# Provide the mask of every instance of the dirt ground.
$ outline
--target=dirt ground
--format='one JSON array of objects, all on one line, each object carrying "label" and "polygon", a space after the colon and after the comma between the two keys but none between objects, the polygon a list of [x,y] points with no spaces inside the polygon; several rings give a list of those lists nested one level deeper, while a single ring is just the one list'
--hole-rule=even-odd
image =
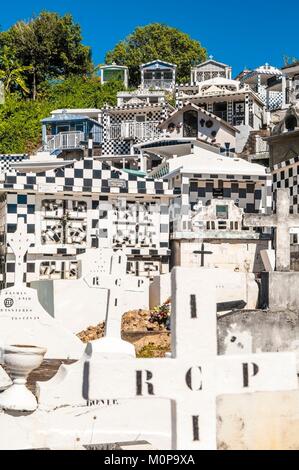
[{"label": "dirt ground", "polygon": [[[163,357],[166,352],[170,351],[170,332],[163,326],[158,324],[157,322],[153,323],[149,322],[150,315],[150,311],[146,310],[132,310],[124,314],[122,318],[122,338],[130,342],[135,346],[137,357]],[[103,337],[104,334],[105,322],[102,322],[97,325],[90,326],[86,329],[78,333],[77,335],[84,343]]]}]

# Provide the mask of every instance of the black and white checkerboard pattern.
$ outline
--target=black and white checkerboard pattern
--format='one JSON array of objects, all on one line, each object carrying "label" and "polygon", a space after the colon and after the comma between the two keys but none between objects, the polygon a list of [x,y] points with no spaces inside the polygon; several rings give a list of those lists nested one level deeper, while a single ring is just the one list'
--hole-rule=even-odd
[{"label": "black and white checkerboard pattern", "polygon": [[11,170],[12,169],[11,164],[14,163],[29,159],[29,155],[27,154],[0,154],[0,173],[6,173],[6,172]]},{"label": "black and white checkerboard pattern", "polygon": [[147,139],[134,139],[133,142],[127,139],[110,139],[109,134],[109,125],[120,125],[122,122],[135,121],[136,116],[141,115],[145,115],[145,122],[161,122],[162,120],[167,118],[168,114],[172,109],[168,104],[164,103],[162,104],[142,105],[127,105],[116,107],[109,107],[104,109],[102,113],[103,133],[102,153],[112,155],[128,155],[131,151],[131,145],[147,141]]},{"label": "black and white checkerboard pattern", "polygon": [[47,191],[51,192],[62,191],[94,193],[125,194],[149,194],[153,195],[172,194],[168,189],[167,182],[140,177],[117,169],[112,168],[105,164],[91,158],[87,158],[71,164],[64,168],[60,168],[36,174],[34,173],[21,173],[13,171],[5,175],[5,181],[0,184],[0,189],[5,190],[13,189],[22,190],[35,190],[41,192]]},{"label": "black and white checkerboard pattern", "polygon": [[[245,213],[271,213],[272,207],[272,175],[270,174],[264,176],[205,174],[183,174],[178,180],[182,190],[178,198],[171,203],[171,229],[176,231],[178,226],[183,231],[191,229],[190,214],[190,206],[193,211],[195,206],[199,201],[206,205],[212,198],[219,197],[217,194],[221,182],[221,194],[223,199],[232,199],[238,207],[244,210]],[[177,191],[176,180],[171,176],[175,194]]]},{"label": "black and white checkerboard pattern", "polygon": [[[120,197],[126,200],[135,201],[144,206],[145,212],[149,204],[157,202],[160,211],[156,231],[159,235],[152,244],[133,248],[123,245],[126,254],[131,257],[133,269],[137,272],[144,271],[148,276],[152,271],[140,269],[145,259],[154,266],[166,266],[169,258],[169,247],[168,196],[172,196],[172,191],[168,189],[168,181],[146,179],[117,170],[89,157],[71,164],[64,168],[36,174],[32,173],[20,173],[12,171],[5,175],[5,181],[0,184],[0,189],[6,192],[5,206],[2,212],[6,220],[2,232],[14,233],[17,227],[18,218],[24,218],[27,232],[32,242],[27,255],[27,264],[24,282],[29,283],[52,272],[55,279],[62,265],[65,271],[64,278],[73,278],[74,266],[69,267],[70,263],[75,261],[77,255],[83,252],[89,247],[97,247],[105,239],[113,236],[113,217],[107,217],[104,205],[108,203],[112,204],[111,214],[117,213],[117,201]],[[88,238],[87,243],[74,245],[41,245],[41,208],[43,199],[56,199],[79,199],[87,203],[87,212]],[[14,255],[8,246],[3,279],[5,285],[11,285],[14,281]],[[161,198],[166,196],[165,203],[161,203]],[[135,267],[138,258],[139,268]]]},{"label": "black and white checkerboard pattern", "polygon": [[283,98],[283,93],[279,91],[268,91],[267,93],[267,89],[265,86],[261,85],[259,87],[259,91],[258,95],[266,107],[270,110],[275,110],[280,108],[282,104]]},{"label": "black and white checkerboard pattern", "polygon": [[[240,208],[244,209],[244,212],[253,213],[263,212],[262,189],[260,185],[257,185],[251,181],[244,182],[236,181],[224,181],[222,191],[224,199],[231,199]],[[213,199],[215,189],[219,189],[218,180],[202,180],[200,181],[190,181],[190,189],[189,193],[190,197],[190,202],[192,210],[199,200],[205,205],[209,200]]]},{"label": "black and white checkerboard pattern", "polygon": [[273,194],[279,188],[289,188],[290,204],[290,213],[298,214],[299,212],[299,156],[296,156],[288,160],[282,162],[274,166],[273,171]]}]

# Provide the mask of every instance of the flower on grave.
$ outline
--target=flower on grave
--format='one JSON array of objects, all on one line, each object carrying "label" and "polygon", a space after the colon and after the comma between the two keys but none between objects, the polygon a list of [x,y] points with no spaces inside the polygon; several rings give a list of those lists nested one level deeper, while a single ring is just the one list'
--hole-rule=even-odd
[{"label": "flower on grave", "polygon": [[150,314],[149,323],[153,323],[157,322],[159,325],[163,325],[164,326],[168,329],[170,329],[170,300],[168,299],[165,303],[159,306],[154,307],[151,311]]}]

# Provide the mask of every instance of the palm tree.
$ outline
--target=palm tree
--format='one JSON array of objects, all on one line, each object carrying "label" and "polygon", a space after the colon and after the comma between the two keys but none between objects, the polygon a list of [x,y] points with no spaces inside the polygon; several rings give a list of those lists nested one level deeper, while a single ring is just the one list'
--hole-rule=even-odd
[{"label": "palm tree", "polygon": [[8,46],[4,46],[1,51],[0,56],[0,79],[4,84],[4,88],[5,92],[10,92],[18,88],[23,94],[29,94],[30,90],[27,88],[25,77],[25,73],[32,70],[32,66],[20,66],[16,61],[13,55],[9,50]]}]

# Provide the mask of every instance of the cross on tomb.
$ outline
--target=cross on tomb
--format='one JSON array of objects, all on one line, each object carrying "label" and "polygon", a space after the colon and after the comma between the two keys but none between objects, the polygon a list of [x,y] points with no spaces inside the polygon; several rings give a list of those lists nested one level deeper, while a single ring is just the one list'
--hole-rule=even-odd
[{"label": "cross on tomb", "polygon": [[1,290],[0,295],[0,343],[13,345],[16,344],[42,345],[47,348],[47,359],[52,358],[78,359],[82,354],[83,349],[81,341],[46,312],[39,302],[36,289],[26,287],[23,280],[26,263],[23,258],[27,252],[31,242],[27,233],[27,228],[23,218],[19,218],[16,231],[12,234],[7,234],[7,241],[15,255],[15,273],[14,286]]},{"label": "cross on tomb", "polygon": [[267,353],[217,356],[216,311],[216,290],[214,272],[200,269],[174,268],[172,274],[172,357],[160,359],[144,359],[124,358],[115,360],[112,356],[104,358],[92,352],[89,344],[81,360],[69,366],[62,364],[63,375],[60,370],[50,381],[38,383],[40,406],[51,410],[63,406],[86,406],[86,402],[95,402],[99,400],[115,400],[145,398],[150,407],[149,399],[158,398],[169,399],[171,403],[171,432],[173,449],[216,449],[216,396],[221,394],[244,393],[259,391],[297,390],[296,357],[294,353]]},{"label": "cross on tomb", "polygon": [[[143,398],[145,399],[166,398],[171,400],[172,427],[172,449],[216,449],[216,396],[220,394],[265,391],[292,390],[297,388],[296,359],[294,353],[266,353],[225,356],[217,356],[216,313],[216,292],[213,274],[207,275],[205,271],[199,269],[195,276],[193,267],[192,276],[189,268],[174,268],[172,272],[172,357],[160,359],[126,359],[120,360],[95,358],[85,362],[83,373],[83,394],[85,399],[94,400],[99,397],[113,399]],[[55,389],[55,395],[59,396],[59,390]],[[56,382],[56,387],[62,386]]]},{"label": "cross on tomb", "polygon": [[115,240],[118,245],[122,244],[123,242],[127,242],[131,245],[138,246],[142,245],[145,246],[151,245],[156,234],[153,228],[153,218],[156,214],[150,209],[146,210],[144,206],[139,204],[127,204],[124,200],[120,200],[120,206],[118,211],[116,211],[117,219],[116,223],[117,231],[115,236]]},{"label": "cross on tomb", "polygon": [[204,255],[207,254],[211,254],[214,252],[210,251],[205,251],[204,247],[204,243],[201,244],[201,248],[200,250],[196,250],[192,252],[195,254],[200,254],[201,256],[201,262],[200,266],[203,267],[204,267]]},{"label": "cross on tomb", "polygon": [[[119,250],[113,253],[109,248],[107,252],[109,265],[109,271],[107,275],[105,272],[105,265],[107,258],[103,247],[102,265],[84,278],[89,287],[108,290],[108,294],[105,323],[105,336],[121,338],[121,321],[124,309],[125,292],[139,292],[143,290],[144,278],[126,275],[127,257],[121,250]],[[109,253],[112,253],[110,258],[109,262]]]},{"label": "cross on tomb", "polygon": [[28,250],[30,246],[31,242],[27,233],[25,222],[23,218],[18,218],[17,226],[17,230],[11,234],[7,234],[7,241],[15,255],[15,278],[14,285],[19,286],[24,284],[23,280],[25,269],[26,263],[24,263],[24,257]]},{"label": "cross on tomb", "polygon": [[244,105],[240,103],[240,104],[237,105],[236,108],[237,113],[241,113],[244,112]]},{"label": "cross on tomb", "polygon": [[251,227],[274,227],[276,230],[275,244],[276,252],[276,271],[290,271],[290,228],[299,227],[299,215],[289,213],[289,196],[288,189],[277,189],[276,208],[276,214],[269,215],[259,214],[244,214],[243,222],[244,226]]}]

